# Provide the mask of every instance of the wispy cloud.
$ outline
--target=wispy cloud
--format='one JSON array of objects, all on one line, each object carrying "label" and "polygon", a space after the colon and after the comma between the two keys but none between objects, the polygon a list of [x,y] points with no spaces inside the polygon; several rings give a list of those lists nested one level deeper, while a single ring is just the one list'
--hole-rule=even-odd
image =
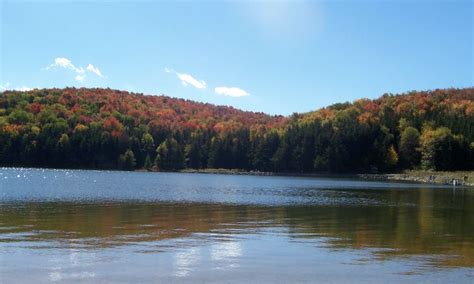
[{"label": "wispy cloud", "polygon": [[[203,80],[199,80],[193,77],[191,74],[181,73],[169,68],[164,68],[164,72],[177,75],[175,76],[181,81],[182,85],[186,86],[190,85],[198,89],[203,89],[207,88],[207,83]],[[244,90],[237,87],[231,87],[221,86],[214,89],[215,93],[219,95],[233,97],[241,97],[250,96],[250,94]]]},{"label": "wispy cloud", "polygon": [[176,75],[181,82],[182,86],[186,86],[190,85],[198,89],[204,89],[207,87],[207,83],[203,80],[199,80],[193,77],[192,75],[184,73],[180,73],[168,68],[166,68],[163,70],[167,73],[172,73]]},{"label": "wispy cloud", "polygon": [[6,84],[0,84],[0,91],[12,90],[17,91],[29,91],[34,89],[26,86],[16,87],[10,87],[10,83],[8,82],[4,83]]},{"label": "wispy cloud", "polygon": [[199,89],[203,89],[207,87],[207,85],[205,81],[196,79],[192,76],[188,74],[184,73],[176,73],[176,74],[181,81],[181,82],[184,86],[191,85],[196,88]]},{"label": "wispy cloud", "polygon": [[86,68],[86,70],[93,73],[102,78],[104,78],[104,77],[99,69],[91,64],[87,64],[89,65]]},{"label": "wispy cloud", "polygon": [[79,82],[82,82],[84,80],[85,76],[84,74],[79,74],[75,76],[75,80]]},{"label": "wispy cloud", "polygon": [[48,70],[55,68],[62,68],[70,70],[76,73],[76,74],[74,78],[76,81],[81,82],[86,78],[86,71],[95,75],[101,78],[105,78],[99,69],[99,68],[89,63],[85,69],[84,68],[79,66],[75,66],[72,62],[72,61],[67,58],[62,57],[58,57],[56,58],[55,58],[54,62],[43,69]]},{"label": "wispy cloud", "polygon": [[57,57],[59,58],[55,58],[54,63],[51,64],[44,69],[48,70],[57,67],[59,67],[72,70],[78,74],[84,74],[85,72],[83,68],[81,67],[76,67],[69,59],[65,58]]},{"label": "wispy cloud", "polygon": [[222,87],[217,87],[214,89],[215,93],[219,94],[220,95],[234,97],[242,97],[249,96],[250,94],[244,90],[236,87],[230,87],[220,86]]}]

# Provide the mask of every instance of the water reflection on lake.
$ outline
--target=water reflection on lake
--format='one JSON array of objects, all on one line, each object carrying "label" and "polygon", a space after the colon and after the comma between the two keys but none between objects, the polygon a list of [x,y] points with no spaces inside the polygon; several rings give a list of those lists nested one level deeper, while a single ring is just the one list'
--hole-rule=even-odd
[{"label": "water reflection on lake", "polygon": [[474,190],[462,188],[457,189],[414,185],[326,179],[185,174],[174,174],[14,169],[0,169],[0,283],[81,282],[239,282],[266,283],[283,282],[447,282],[472,283],[474,279]]}]

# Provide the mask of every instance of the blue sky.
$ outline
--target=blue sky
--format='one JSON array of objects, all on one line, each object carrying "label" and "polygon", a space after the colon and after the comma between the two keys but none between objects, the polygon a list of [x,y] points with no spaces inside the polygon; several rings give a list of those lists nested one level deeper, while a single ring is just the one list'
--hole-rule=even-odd
[{"label": "blue sky", "polygon": [[288,114],[313,110],[337,102],[352,101],[361,97],[376,98],[383,94],[440,88],[473,86],[473,46],[474,30],[472,1],[311,1],[271,2],[230,1],[224,2],[182,1],[178,2],[68,1],[37,1],[29,2],[0,0],[1,26],[0,88],[17,89],[72,86],[81,87],[107,87],[157,95],[161,94],[273,114]]}]

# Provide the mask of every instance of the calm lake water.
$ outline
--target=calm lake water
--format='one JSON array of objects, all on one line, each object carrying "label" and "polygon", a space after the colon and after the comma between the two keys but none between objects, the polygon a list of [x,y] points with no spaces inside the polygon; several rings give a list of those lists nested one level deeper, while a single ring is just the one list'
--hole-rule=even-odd
[{"label": "calm lake water", "polygon": [[351,283],[358,282],[394,283],[405,282],[474,283],[474,190],[423,185],[315,178],[270,177],[200,174],[24,169],[2,168],[0,172],[0,283],[106,283],[110,282],[157,283],[181,282],[200,283],[274,283],[323,282]]}]

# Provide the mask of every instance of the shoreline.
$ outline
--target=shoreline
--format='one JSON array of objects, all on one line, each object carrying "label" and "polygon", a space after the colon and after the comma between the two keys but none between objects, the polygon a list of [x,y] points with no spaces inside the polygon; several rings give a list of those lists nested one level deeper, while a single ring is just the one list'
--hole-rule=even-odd
[{"label": "shoreline", "polygon": [[[443,171],[432,171],[412,170],[395,173],[334,173],[322,172],[306,173],[284,172],[271,172],[249,171],[238,169],[225,169],[220,168],[216,169],[184,169],[176,171],[161,171],[142,169],[137,169],[131,172],[147,172],[152,173],[156,172],[187,173],[214,174],[237,175],[270,176],[295,177],[310,177],[329,178],[352,179],[357,179],[371,181],[378,181],[397,182],[442,185],[464,187],[474,187],[474,171],[459,171],[455,172]],[[64,168],[66,170],[86,170],[99,171],[103,170],[108,171],[121,171],[114,169],[106,169]],[[59,168],[45,168],[23,167],[14,167],[2,166],[1,168],[7,168],[28,169],[26,168],[39,169],[64,170]]]},{"label": "shoreline", "polygon": [[425,184],[429,184],[448,185],[455,186],[474,187],[474,172],[470,171],[449,172],[441,171],[405,171],[407,172],[397,173],[373,174],[358,174],[357,176],[362,179],[367,180],[392,181],[405,182],[409,182]]},{"label": "shoreline", "polygon": [[249,171],[234,169],[185,169],[178,172],[187,173],[220,174],[239,175],[272,176],[314,177],[341,178],[352,178],[373,181],[387,181],[413,183],[445,185],[450,185],[470,187],[474,187],[474,171],[460,171],[456,172],[434,171],[430,171],[412,170],[399,173],[352,173],[346,174],[324,173],[303,173],[269,172]]}]

